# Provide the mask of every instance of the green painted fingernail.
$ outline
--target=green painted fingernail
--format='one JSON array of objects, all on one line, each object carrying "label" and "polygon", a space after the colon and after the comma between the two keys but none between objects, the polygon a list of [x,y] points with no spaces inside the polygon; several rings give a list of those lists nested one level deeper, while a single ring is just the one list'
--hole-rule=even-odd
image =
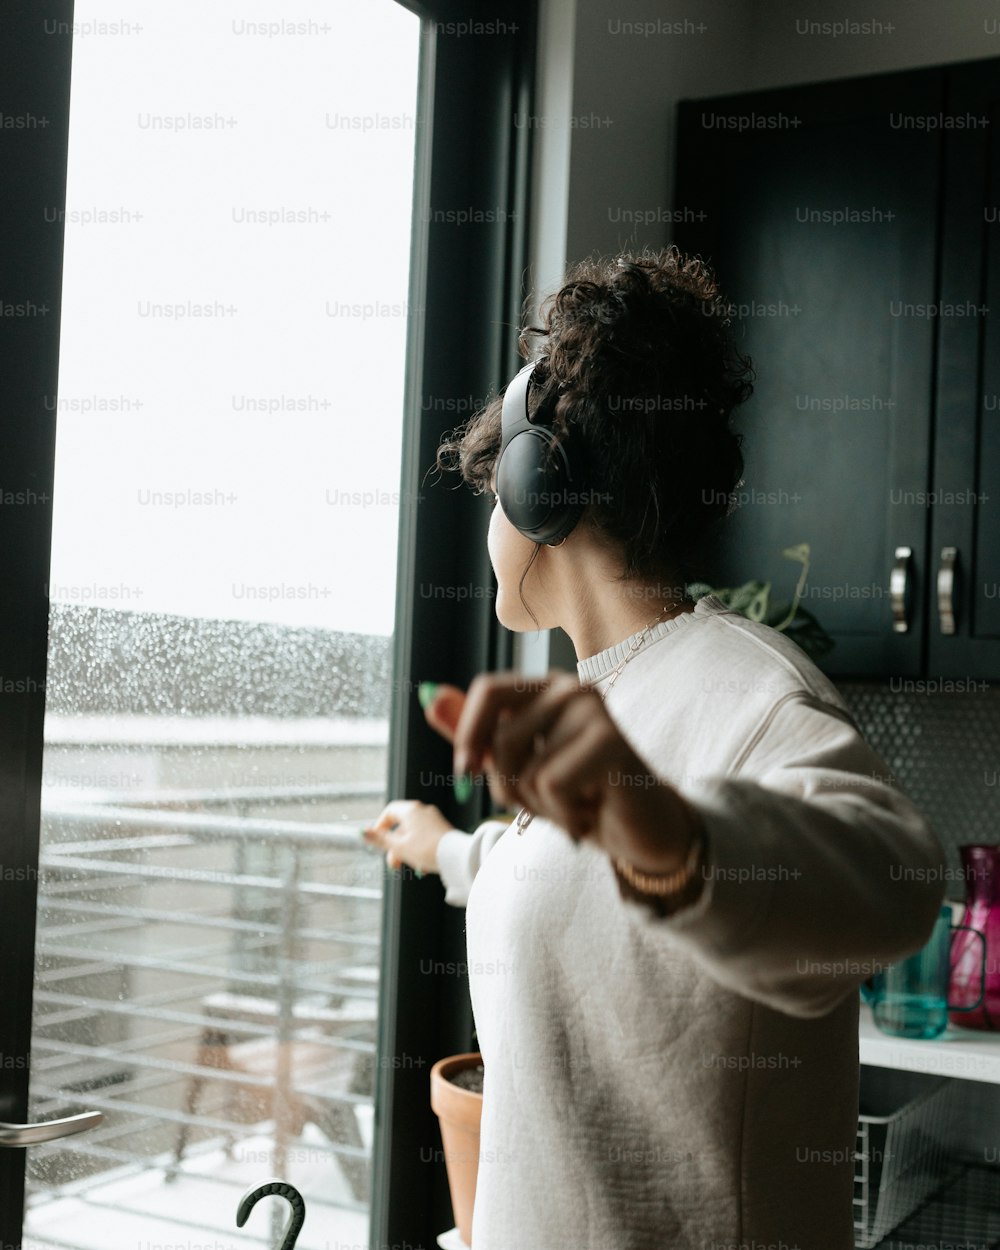
[{"label": "green painted fingernail", "polygon": [[414,874],[418,879],[424,877],[424,872],[418,868],[414,870]]},{"label": "green painted fingernail", "polygon": [[456,800],[460,803],[465,803],[469,801],[472,793],[472,777],[466,772],[455,777],[453,784],[453,790]]},{"label": "green painted fingernail", "polygon": [[439,683],[431,682],[421,682],[418,687],[418,698],[422,708],[426,710],[435,698],[439,687]]}]

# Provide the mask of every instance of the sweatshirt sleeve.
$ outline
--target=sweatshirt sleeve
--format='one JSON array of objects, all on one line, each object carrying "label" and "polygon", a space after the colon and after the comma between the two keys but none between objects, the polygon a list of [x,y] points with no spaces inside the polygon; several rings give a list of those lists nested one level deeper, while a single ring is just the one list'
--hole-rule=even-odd
[{"label": "sweatshirt sleeve", "polygon": [[471,835],[458,830],[447,831],[439,842],[437,850],[438,871],[446,889],[445,902],[455,906],[465,907],[473,881],[486,856],[499,838],[513,822],[509,819],[490,819],[480,824]]},{"label": "sweatshirt sleeve", "polygon": [[686,950],[716,981],[738,993],[796,1017],[826,1015],[879,966],[908,956],[928,940],[944,897],[945,854],[935,834],[910,801],[893,784],[886,767],[846,713],[803,692],[774,706],[741,768],[733,775],[699,778],[682,790],[700,813],[706,834],[702,893],[692,904],[671,911],[636,897],[619,881],[623,902],[632,921],[669,946]]}]

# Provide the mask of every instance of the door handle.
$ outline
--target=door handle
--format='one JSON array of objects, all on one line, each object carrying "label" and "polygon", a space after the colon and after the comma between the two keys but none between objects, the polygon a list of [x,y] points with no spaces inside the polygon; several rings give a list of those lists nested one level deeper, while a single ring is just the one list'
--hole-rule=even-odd
[{"label": "door handle", "polygon": [[907,598],[909,567],[912,556],[912,549],[907,546],[900,546],[895,549],[895,560],[890,576],[890,598],[894,631],[900,633],[908,632],[907,605]]},{"label": "door handle", "polygon": [[956,631],[956,623],[954,597],[958,552],[956,547],[948,546],[941,549],[941,562],[937,576],[937,590],[940,632],[945,635],[953,635]]},{"label": "door handle", "polygon": [[20,1124],[0,1122],[0,1147],[25,1147],[59,1139],[85,1131],[98,1125],[104,1120],[104,1114],[99,1111],[88,1111],[71,1116],[46,1122],[30,1124]]}]

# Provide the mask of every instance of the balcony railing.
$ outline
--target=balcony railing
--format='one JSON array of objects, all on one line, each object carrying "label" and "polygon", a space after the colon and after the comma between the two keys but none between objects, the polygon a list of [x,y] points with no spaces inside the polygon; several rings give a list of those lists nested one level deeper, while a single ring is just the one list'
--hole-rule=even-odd
[{"label": "balcony railing", "polygon": [[29,1202],[34,1209],[116,1179],[157,1171],[161,1186],[177,1185],[195,1159],[239,1159],[253,1142],[253,1165],[228,1182],[234,1190],[256,1176],[296,1177],[304,1165],[323,1164],[330,1204],[359,1213],[367,1211],[374,1083],[382,861],[358,839],[360,820],[317,823],[244,814],[266,808],[319,803],[377,811],[385,796],[378,784],[348,783],[234,790],[175,790],[133,796],[126,805],[46,798],[44,802],[32,1067],[32,1117],[45,1119],[86,1104],[106,1113],[101,1127],[29,1155]]}]

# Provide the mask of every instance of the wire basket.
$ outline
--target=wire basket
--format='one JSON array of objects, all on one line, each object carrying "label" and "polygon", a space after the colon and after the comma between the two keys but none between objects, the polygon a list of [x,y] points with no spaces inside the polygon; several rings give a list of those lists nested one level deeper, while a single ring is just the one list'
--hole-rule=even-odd
[{"label": "wire basket", "polygon": [[855,1244],[858,1250],[869,1250],[912,1214],[919,1205],[946,1181],[948,1174],[946,1140],[954,1112],[954,1082],[943,1077],[915,1092],[911,1074],[885,1069],[861,1068],[860,1104],[855,1161],[854,1207]]}]

